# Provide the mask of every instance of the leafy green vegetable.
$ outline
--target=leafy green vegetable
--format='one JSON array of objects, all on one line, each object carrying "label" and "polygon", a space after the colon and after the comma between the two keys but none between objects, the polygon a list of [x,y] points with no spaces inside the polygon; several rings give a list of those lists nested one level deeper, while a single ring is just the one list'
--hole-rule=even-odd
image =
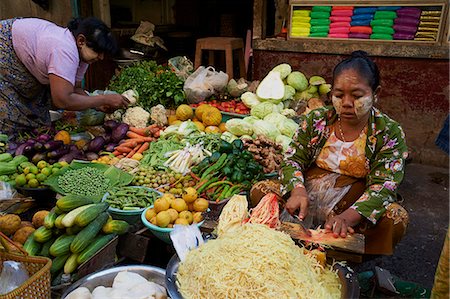
[{"label": "leafy green vegetable", "polygon": [[141,61],[122,69],[120,73],[112,78],[108,88],[117,92],[122,93],[130,89],[136,90],[139,95],[139,105],[149,111],[151,107],[161,104],[166,107],[173,108],[184,102],[185,98],[183,90],[183,81],[167,66],[158,65],[155,61]]}]

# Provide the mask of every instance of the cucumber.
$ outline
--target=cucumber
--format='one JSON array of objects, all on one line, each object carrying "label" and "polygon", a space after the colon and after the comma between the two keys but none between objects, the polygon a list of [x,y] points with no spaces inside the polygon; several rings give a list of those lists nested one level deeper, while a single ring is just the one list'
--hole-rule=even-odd
[{"label": "cucumber", "polygon": [[39,252],[41,248],[41,244],[34,239],[34,231],[27,239],[24,244],[23,247],[23,248],[29,255],[34,256]]},{"label": "cucumber", "polygon": [[55,221],[58,216],[55,211],[55,209],[52,209],[49,214],[48,213],[44,219],[44,227],[48,228],[49,229],[53,228],[54,226]]},{"label": "cucumber", "polygon": [[35,241],[42,243],[44,243],[51,239],[52,237],[52,230],[47,228],[43,226],[40,226],[34,233],[34,237]]},{"label": "cucumber", "polygon": [[73,225],[74,225],[76,217],[82,212],[87,209],[95,205],[93,204],[87,204],[89,205],[84,205],[74,209],[68,213],[67,214],[62,220],[61,223],[63,226],[67,228],[72,226]]},{"label": "cucumber", "polygon": [[81,231],[77,234],[74,240],[70,246],[71,253],[81,253],[93,240],[102,228],[105,223],[107,222],[109,215],[107,212],[102,212],[99,216],[88,225]]},{"label": "cucumber", "polygon": [[67,254],[55,257],[52,261],[52,263],[50,271],[52,275],[53,275],[63,268],[66,262],[71,255],[70,253]]},{"label": "cucumber", "polygon": [[51,246],[54,243],[55,239],[56,238],[52,238],[43,244],[39,254],[39,256],[50,257],[50,255],[49,250]]},{"label": "cucumber", "polygon": [[74,253],[69,256],[64,265],[64,272],[65,274],[69,274],[76,270],[76,269],[78,266],[77,259],[79,255],[79,253]]},{"label": "cucumber", "polygon": [[97,204],[93,205],[92,205],[87,209],[83,211],[77,215],[75,220],[75,224],[83,227],[87,225],[97,217],[101,213],[107,210],[109,206],[109,204],[105,202]]},{"label": "cucumber", "polygon": [[114,234],[110,234],[106,235],[103,235],[98,237],[85,249],[80,253],[77,259],[77,263],[80,265],[96,254],[97,252],[112,240],[113,240],[116,235]]},{"label": "cucumber", "polygon": [[53,256],[59,256],[64,255],[70,253],[70,246],[73,241],[76,237],[74,235],[70,236],[65,234],[57,238],[54,243],[50,246],[49,251],[49,253]]},{"label": "cucumber", "polygon": [[68,212],[74,209],[85,205],[92,204],[93,202],[92,200],[86,197],[77,195],[67,195],[57,200],[56,205],[59,209],[65,212]]}]

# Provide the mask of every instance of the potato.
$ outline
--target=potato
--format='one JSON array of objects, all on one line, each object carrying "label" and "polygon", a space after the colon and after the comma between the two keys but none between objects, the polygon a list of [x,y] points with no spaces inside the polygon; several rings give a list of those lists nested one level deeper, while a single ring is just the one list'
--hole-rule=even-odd
[{"label": "potato", "polygon": [[19,229],[15,232],[13,237],[12,240],[21,244],[24,244],[30,234],[31,234],[36,230],[32,227],[27,226]]},{"label": "potato", "polygon": [[45,217],[49,214],[49,211],[45,210],[42,210],[37,212],[33,215],[32,222],[32,223],[35,228],[39,228],[39,227],[43,226]]},{"label": "potato", "polygon": [[19,216],[14,214],[6,214],[8,215],[1,216],[0,219],[0,231],[1,231],[8,236],[13,234],[19,229],[21,224],[21,220]]}]

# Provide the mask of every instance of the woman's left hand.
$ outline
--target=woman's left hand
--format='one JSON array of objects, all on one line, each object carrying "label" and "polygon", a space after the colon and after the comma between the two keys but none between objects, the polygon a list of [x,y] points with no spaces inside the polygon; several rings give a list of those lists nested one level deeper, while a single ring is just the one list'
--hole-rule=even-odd
[{"label": "woman's left hand", "polygon": [[329,218],[325,224],[325,229],[326,233],[333,233],[334,237],[339,237],[345,238],[349,232],[351,235],[354,231],[353,226],[357,225],[361,221],[361,216],[358,212],[353,209],[348,209],[340,214]]}]

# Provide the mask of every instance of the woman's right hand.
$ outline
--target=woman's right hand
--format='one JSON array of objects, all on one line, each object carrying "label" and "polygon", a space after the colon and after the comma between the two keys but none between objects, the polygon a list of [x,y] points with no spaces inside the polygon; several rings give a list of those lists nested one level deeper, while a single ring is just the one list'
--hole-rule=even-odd
[{"label": "woman's right hand", "polygon": [[303,221],[307,214],[309,203],[308,196],[305,188],[303,187],[296,187],[298,188],[294,188],[291,192],[291,195],[288,200],[285,207],[288,212],[292,215],[298,210],[299,210],[298,218]]},{"label": "woman's right hand", "polygon": [[112,110],[113,111],[121,108],[125,108],[130,104],[129,100],[125,97],[119,94],[106,94],[108,95],[103,95],[104,99],[103,101],[103,105],[100,106],[104,109],[106,108],[103,107],[107,107],[106,109],[111,111]]}]

